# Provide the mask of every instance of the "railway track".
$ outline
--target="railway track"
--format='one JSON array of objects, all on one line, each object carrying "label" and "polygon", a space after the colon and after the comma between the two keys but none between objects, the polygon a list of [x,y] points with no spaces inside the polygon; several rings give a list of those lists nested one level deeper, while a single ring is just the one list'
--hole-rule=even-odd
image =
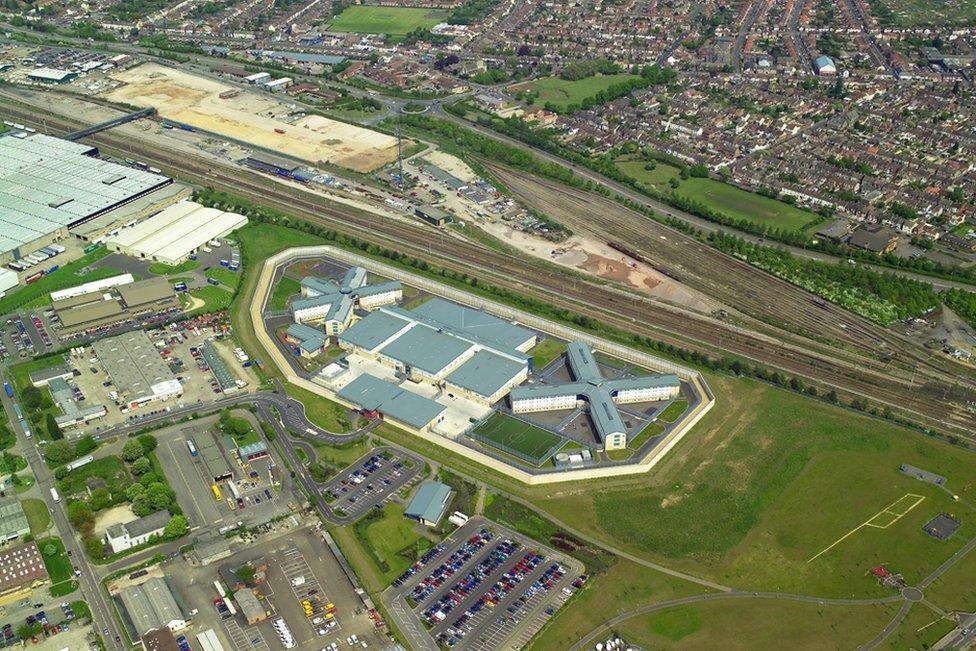
[{"label": "railway track", "polygon": [[[924,381],[909,383],[841,361],[823,358],[707,318],[683,313],[636,296],[587,281],[575,281],[560,273],[536,269],[531,262],[472,242],[436,235],[440,232],[419,224],[397,222],[336,204],[300,189],[286,187],[258,174],[230,165],[224,165],[159,145],[144,143],[105,131],[90,139],[105,150],[129,152],[172,173],[252,200],[339,232],[388,247],[452,270],[464,272],[518,292],[591,317],[618,328],[701,352],[726,351],[812,380],[846,394],[880,402],[925,424],[968,437],[976,427],[976,417],[960,406],[941,402],[936,410],[926,394],[943,396],[942,386],[927,390]],[[78,122],[56,115],[39,115],[38,108],[28,105],[23,107],[5,106],[3,111],[21,122],[36,125],[43,121],[51,132],[64,133],[78,128]],[[518,278],[532,278],[532,284],[522,283]]]}]

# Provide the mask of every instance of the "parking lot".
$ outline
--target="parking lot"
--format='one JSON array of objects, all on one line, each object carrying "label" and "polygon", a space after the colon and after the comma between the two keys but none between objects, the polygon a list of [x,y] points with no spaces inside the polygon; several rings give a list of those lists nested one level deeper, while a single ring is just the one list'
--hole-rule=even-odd
[{"label": "parking lot", "polygon": [[387,448],[377,448],[345,469],[322,489],[322,494],[326,497],[334,522],[351,522],[373,507],[380,504],[417,479],[423,468],[423,462],[420,458]]},{"label": "parking lot", "polygon": [[472,518],[450,538],[434,549],[395,581],[391,589],[392,613],[415,647],[427,649],[450,648],[486,651],[503,648],[518,648],[517,640],[524,644],[585,580],[579,562],[538,544],[483,518]]},{"label": "parking lot", "polygon": [[[46,588],[41,588],[33,591],[29,597],[0,606],[0,646],[21,646],[16,634],[17,629],[24,624],[30,625],[41,624],[41,632],[27,642],[31,645],[44,643],[48,639],[55,648],[65,648],[71,632],[79,629],[83,630],[82,639],[88,627],[77,626],[75,613],[69,603],[62,598],[51,598]],[[72,640],[77,636],[71,635]]]}]

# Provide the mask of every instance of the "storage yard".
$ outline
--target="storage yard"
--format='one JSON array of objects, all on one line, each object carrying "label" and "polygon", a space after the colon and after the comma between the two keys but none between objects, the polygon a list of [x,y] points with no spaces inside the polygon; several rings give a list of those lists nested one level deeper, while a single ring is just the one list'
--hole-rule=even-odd
[{"label": "storage yard", "polygon": [[154,106],[162,117],[232,139],[249,143],[314,163],[322,161],[342,166],[360,172],[368,172],[396,160],[396,139],[385,134],[315,115],[309,115],[293,120],[294,114],[287,104],[266,95],[247,90],[221,100],[220,95],[237,88],[220,82],[155,63],[147,63],[112,76],[122,85],[102,95],[108,100],[142,107]]}]

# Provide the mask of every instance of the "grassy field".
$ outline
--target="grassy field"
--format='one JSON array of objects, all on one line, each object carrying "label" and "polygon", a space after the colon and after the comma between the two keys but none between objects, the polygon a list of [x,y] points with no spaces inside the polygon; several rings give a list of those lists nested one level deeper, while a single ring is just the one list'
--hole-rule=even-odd
[{"label": "grassy field", "polygon": [[174,275],[191,271],[199,267],[199,261],[189,259],[177,265],[171,265],[160,262],[155,262],[150,264],[149,269],[150,273],[157,275]]},{"label": "grassy field", "polygon": [[240,282],[241,275],[239,272],[235,272],[223,267],[212,267],[206,271],[206,277],[215,279],[226,287],[236,290]]},{"label": "grassy field", "polygon": [[549,102],[562,110],[571,104],[578,104],[585,98],[593,96],[614,84],[634,78],[636,76],[626,73],[607,75],[597,75],[578,80],[570,81],[555,77],[547,77],[509,87],[512,92],[530,91],[536,94],[534,105],[542,106]]},{"label": "grassy field", "polygon": [[627,620],[617,629],[625,640],[653,649],[680,647],[692,649],[744,649],[855,648],[874,637],[896,613],[897,606],[891,604],[857,607],[834,607],[815,604],[753,600],[745,601],[719,601],[674,608]]},{"label": "grassy field", "polygon": [[652,438],[661,434],[664,430],[664,426],[660,423],[656,422],[652,422],[647,424],[639,433],[628,442],[628,446],[632,449],[637,450],[647,441]]},{"label": "grassy field", "polygon": [[189,294],[193,297],[204,301],[204,305],[193,310],[191,314],[201,314],[219,311],[227,309],[230,305],[233,295],[227,290],[221,287],[209,285],[207,286],[190,290]]},{"label": "grassy field", "polygon": [[506,451],[513,450],[536,460],[541,460],[549,450],[559,443],[560,437],[550,432],[507,415],[496,411],[491,417],[474,431],[478,434],[490,440]]},{"label": "grassy field", "polygon": [[398,576],[410,565],[415,562],[417,557],[432,546],[431,542],[413,531],[415,523],[403,516],[404,506],[389,502],[383,507],[381,517],[355,524],[357,535],[363,544],[373,555],[379,569],[386,581],[390,582]]},{"label": "grassy field", "polygon": [[948,2],[934,2],[930,0],[879,0],[879,4],[887,8],[890,13],[895,25],[903,27],[912,27],[932,25],[943,27],[952,25],[967,26],[976,26],[976,3],[966,0],[959,0]]},{"label": "grassy field", "polygon": [[385,34],[395,36],[405,35],[419,28],[429,29],[446,18],[444,13],[424,8],[367,6],[355,5],[347,8],[330,23],[328,31],[374,34]]},{"label": "grassy field", "polygon": [[268,303],[269,309],[273,311],[282,311],[287,309],[289,297],[299,294],[301,290],[300,282],[284,275],[276,284]]},{"label": "grassy field", "polygon": [[658,416],[657,418],[671,424],[684,413],[688,406],[687,400],[677,399],[669,404]]},{"label": "grassy field", "polygon": [[[93,269],[87,273],[80,273],[82,269],[104,258],[109,252],[104,246],[76,260],[64,265],[54,273],[43,277],[39,280],[29,285],[22,286],[18,289],[10,292],[0,301],[0,314],[6,314],[24,306],[33,306],[42,305],[49,302],[48,294],[53,291],[77,285],[82,283],[118,275],[119,271],[112,268],[103,268]],[[48,266],[40,265],[44,270],[57,263],[55,258]]]},{"label": "grassy field", "polygon": [[36,541],[52,584],[50,590],[52,596],[62,596],[70,593],[77,589],[77,582],[73,580],[73,572],[71,560],[67,555],[62,539],[55,537],[50,537]]},{"label": "grassy field", "polygon": [[559,356],[566,350],[566,344],[555,339],[546,338],[530,350],[529,353],[532,357],[533,368],[537,371],[542,369]]},{"label": "grassy field", "polygon": [[24,499],[21,503],[28,520],[31,535],[37,536],[47,530],[50,525],[51,520],[48,508],[43,500],[32,498]]},{"label": "grassy field", "polygon": [[[745,380],[708,376],[718,404],[647,479],[534,501],[560,518],[593,535],[648,558],[744,589],[773,589],[811,594],[855,596],[885,594],[875,581],[864,575],[877,563],[903,574],[910,584],[919,581],[974,534],[976,525],[963,519],[963,528],[951,540],[941,543],[923,533],[920,526],[938,512],[956,510],[947,493],[899,473],[899,464],[908,463],[949,477],[949,487],[972,500],[976,487],[965,479],[976,473],[976,456],[878,421]],[[862,528],[820,558],[809,559],[908,492],[925,497],[918,506],[887,528]]]},{"label": "grassy field", "polygon": [[284,386],[288,395],[302,402],[305,406],[305,412],[310,422],[319,427],[333,433],[347,433],[353,431],[354,425],[349,419],[349,410],[345,407],[300,387],[295,386],[289,383]]},{"label": "grassy field", "polygon": [[371,446],[365,437],[358,440],[336,445],[327,444],[313,441],[316,452],[316,458],[320,461],[326,462],[341,468],[346,467],[370,451]]},{"label": "grassy field", "polygon": [[[708,207],[735,219],[742,219],[761,225],[791,230],[800,230],[818,220],[818,216],[783,202],[746,191],[710,178],[691,178],[680,181],[676,191],[679,195],[699,201]],[[620,170],[643,185],[661,191],[669,190],[668,182],[673,178],[679,178],[679,168],[658,162],[654,170],[644,170],[645,161],[620,161],[617,165]]]},{"label": "grassy field", "polygon": [[85,492],[87,479],[95,477],[103,479],[111,490],[113,486],[121,490],[125,489],[129,475],[121,459],[113,454],[95,460],[70,472],[63,478],[58,481],[58,487],[64,497]]}]

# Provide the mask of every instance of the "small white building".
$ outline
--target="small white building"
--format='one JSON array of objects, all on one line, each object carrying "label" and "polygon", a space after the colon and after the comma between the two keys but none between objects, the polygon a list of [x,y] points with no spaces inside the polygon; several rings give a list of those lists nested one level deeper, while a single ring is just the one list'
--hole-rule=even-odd
[{"label": "small white building", "polygon": [[126,523],[113,525],[106,530],[106,542],[115,554],[146,543],[155,536],[161,535],[170,519],[169,511],[162,510]]},{"label": "small white building", "polygon": [[258,85],[263,84],[267,82],[271,79],[271,75],[266,72],[259,72],[246,77],[245,76],[245,81],[253,85]]},{"label": "small white building", "polygon": [[263,83],[266,89],[272,92],[279,92],[291,86],[293,82],[292,78],[286,77],[276,79]]}]

